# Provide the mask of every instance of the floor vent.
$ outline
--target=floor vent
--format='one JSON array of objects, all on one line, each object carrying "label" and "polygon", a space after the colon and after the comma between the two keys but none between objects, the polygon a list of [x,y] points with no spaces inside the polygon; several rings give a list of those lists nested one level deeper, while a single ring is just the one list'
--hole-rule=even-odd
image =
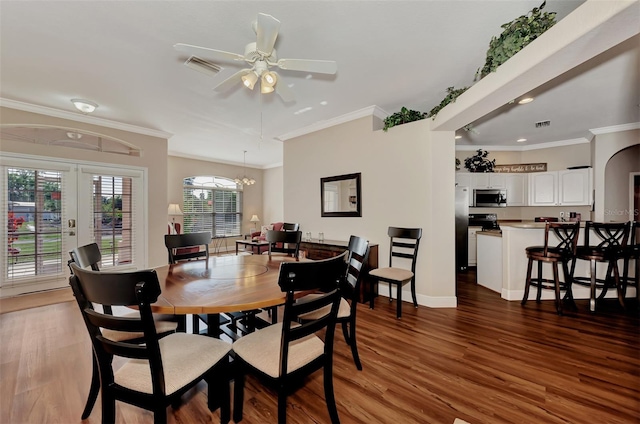
[{"label": "floor vent", "polygon": [[213,63],[194,56],[191,56],[184,64],[188,67],[197,71],[210,75],[215,75],[223,69],[218,65]]},{"label": "floor vent", "polygon": [[551,123],[550,120],[545,120],[547,121],[540,121],[535,123],[535,127],[538,128],[546,127],[550,126]]}]

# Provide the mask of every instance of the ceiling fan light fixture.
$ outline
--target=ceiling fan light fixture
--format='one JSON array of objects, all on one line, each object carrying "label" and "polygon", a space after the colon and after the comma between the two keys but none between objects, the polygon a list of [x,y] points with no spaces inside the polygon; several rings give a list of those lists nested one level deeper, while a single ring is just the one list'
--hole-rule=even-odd
[{"label": "ceiling fan light fixture", "polygon": [[77,109],[86,114],[91,113],[99,106],[95,103],[88,100],[82,99],[72,99],[71,101]]},{"label": "ceiling fan light fixture", "polygon": [[272,86],[261,85],[261,92],[262,94],[266,94],[274,92],[274,87]]},{"label": "ceiling fan light fixture", "polygon": [[242,80],[244,85],[248,88],[252,90],[254,89],[255,83],[256,83],[258,79],[258,75],[253,71],[252,71],[242,76]]},{"label": "ceiling fan light fixture", "polygon": [[274,91],[274,87],[277,82],[277,77],[275,73],[270,71],[262,72],[261,83],[261,93],[265,94],[270,93]]}]

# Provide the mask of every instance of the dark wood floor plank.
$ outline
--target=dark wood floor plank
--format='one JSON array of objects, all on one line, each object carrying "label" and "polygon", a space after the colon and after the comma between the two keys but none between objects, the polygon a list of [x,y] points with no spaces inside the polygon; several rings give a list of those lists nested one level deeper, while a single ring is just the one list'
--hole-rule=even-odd
[{"label": "dark wood floor plank", "polygon": [[[444,309],[416,308],[405,302],[402,320],[395,319],[395,302],[389,303],[384,297],[378,298],[374,311],[358,304],[358,339],[363,371],[356,370],[348,347],[340,331],[336,332],[334,382],[341,423],[385,424],[392,423],[452,423],[457,416],[473,424],[518,423],[640,423],[640,318],[637,305],[632,303],[624,312],[615,299],[602,301],[596,314],[589,313],[587,301],[578,301],[578,311],[567,309],[564,316],[557,316],[553,301],[529,302],[523,307],[517,302],[505,302],[497,294],[474,284],[474,273],[462,274],[458,287],[458,307]],[[90,345],[76,303],[64,303],[0,314],[0,423],[79,422],[91,375]],[[303,386],[289,397],[288,420],[290,424],[327,423],[329,419],[324,400],[322,372],[309,376]],[[276,392],[253,378],[247,377],[243,424],[275,423],[277,414]],[[176,410],[169,409],[169,423],[217,422],[220,416],[207,410],[207,384],[201,383],[184,395],[182,406]],[[117,423],[152,423],[152,414],[133,406],[117,403]],[[99,401],[86,423],[100,423]]]}]

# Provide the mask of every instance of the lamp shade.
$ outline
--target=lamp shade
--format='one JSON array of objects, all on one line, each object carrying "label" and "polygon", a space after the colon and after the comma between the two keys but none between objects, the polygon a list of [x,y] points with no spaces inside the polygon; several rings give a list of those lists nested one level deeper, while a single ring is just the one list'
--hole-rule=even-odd
[{"label": "lamp shade", "polygon": [[251,218],[250,221],[251,222],[258,222],[260,221],[258,216],[254,214]]},{"label": "lamp shade", "polygon": [[178,204],[170,204],[168,208],[168,215],[183,215],[183,214]]}]

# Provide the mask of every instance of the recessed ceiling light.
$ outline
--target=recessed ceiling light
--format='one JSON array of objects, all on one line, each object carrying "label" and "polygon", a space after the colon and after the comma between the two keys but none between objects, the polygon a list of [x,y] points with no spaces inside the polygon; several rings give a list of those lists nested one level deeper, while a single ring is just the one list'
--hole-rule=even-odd
[{"label": "recessed ceiling light", "polygon": [[72,99],[71,101],[77,109],[86,114],[93,112],[98,106],[97,104],[88,100],[82,99]]},{"label": "recessed ceiling light", "polygon": [[320,105],[326,106],[328,103],[327,101],[322,101],[321,100]]},{"label": "recessed ceiling light", "polygon": [[294,112],[294,115],[298,115],[309,111],[312,110],[312,107],[306,107]]},{"label": "recessed ceiling light", "polygon": [[522,142],[526,142],[528,140],[525,138],[521,138],[516,141],[520,143]]},{"label": "recessed ceiling light", "polygon": [[457,139],[461,139],[463,137],[460,135],[456,135],[455,137],[456,141]]},{"label": "recessed ceiling light", "polygon": [[518,101],[519,104],[526,104],[531,102],[535,99],[531,97],[526,97],[528,98],[524,98]]},{"label": "recessed ceiling light", "polygon": [[308,80],[313,78],[313,75],[311,74],[307,74],[305,78],[306,79]]},{"label": "recessed ceiling light", "polygon": [[66,134],[69,139],[78,140],[82,138],[82,134],[75,132],[67,132]]}]

